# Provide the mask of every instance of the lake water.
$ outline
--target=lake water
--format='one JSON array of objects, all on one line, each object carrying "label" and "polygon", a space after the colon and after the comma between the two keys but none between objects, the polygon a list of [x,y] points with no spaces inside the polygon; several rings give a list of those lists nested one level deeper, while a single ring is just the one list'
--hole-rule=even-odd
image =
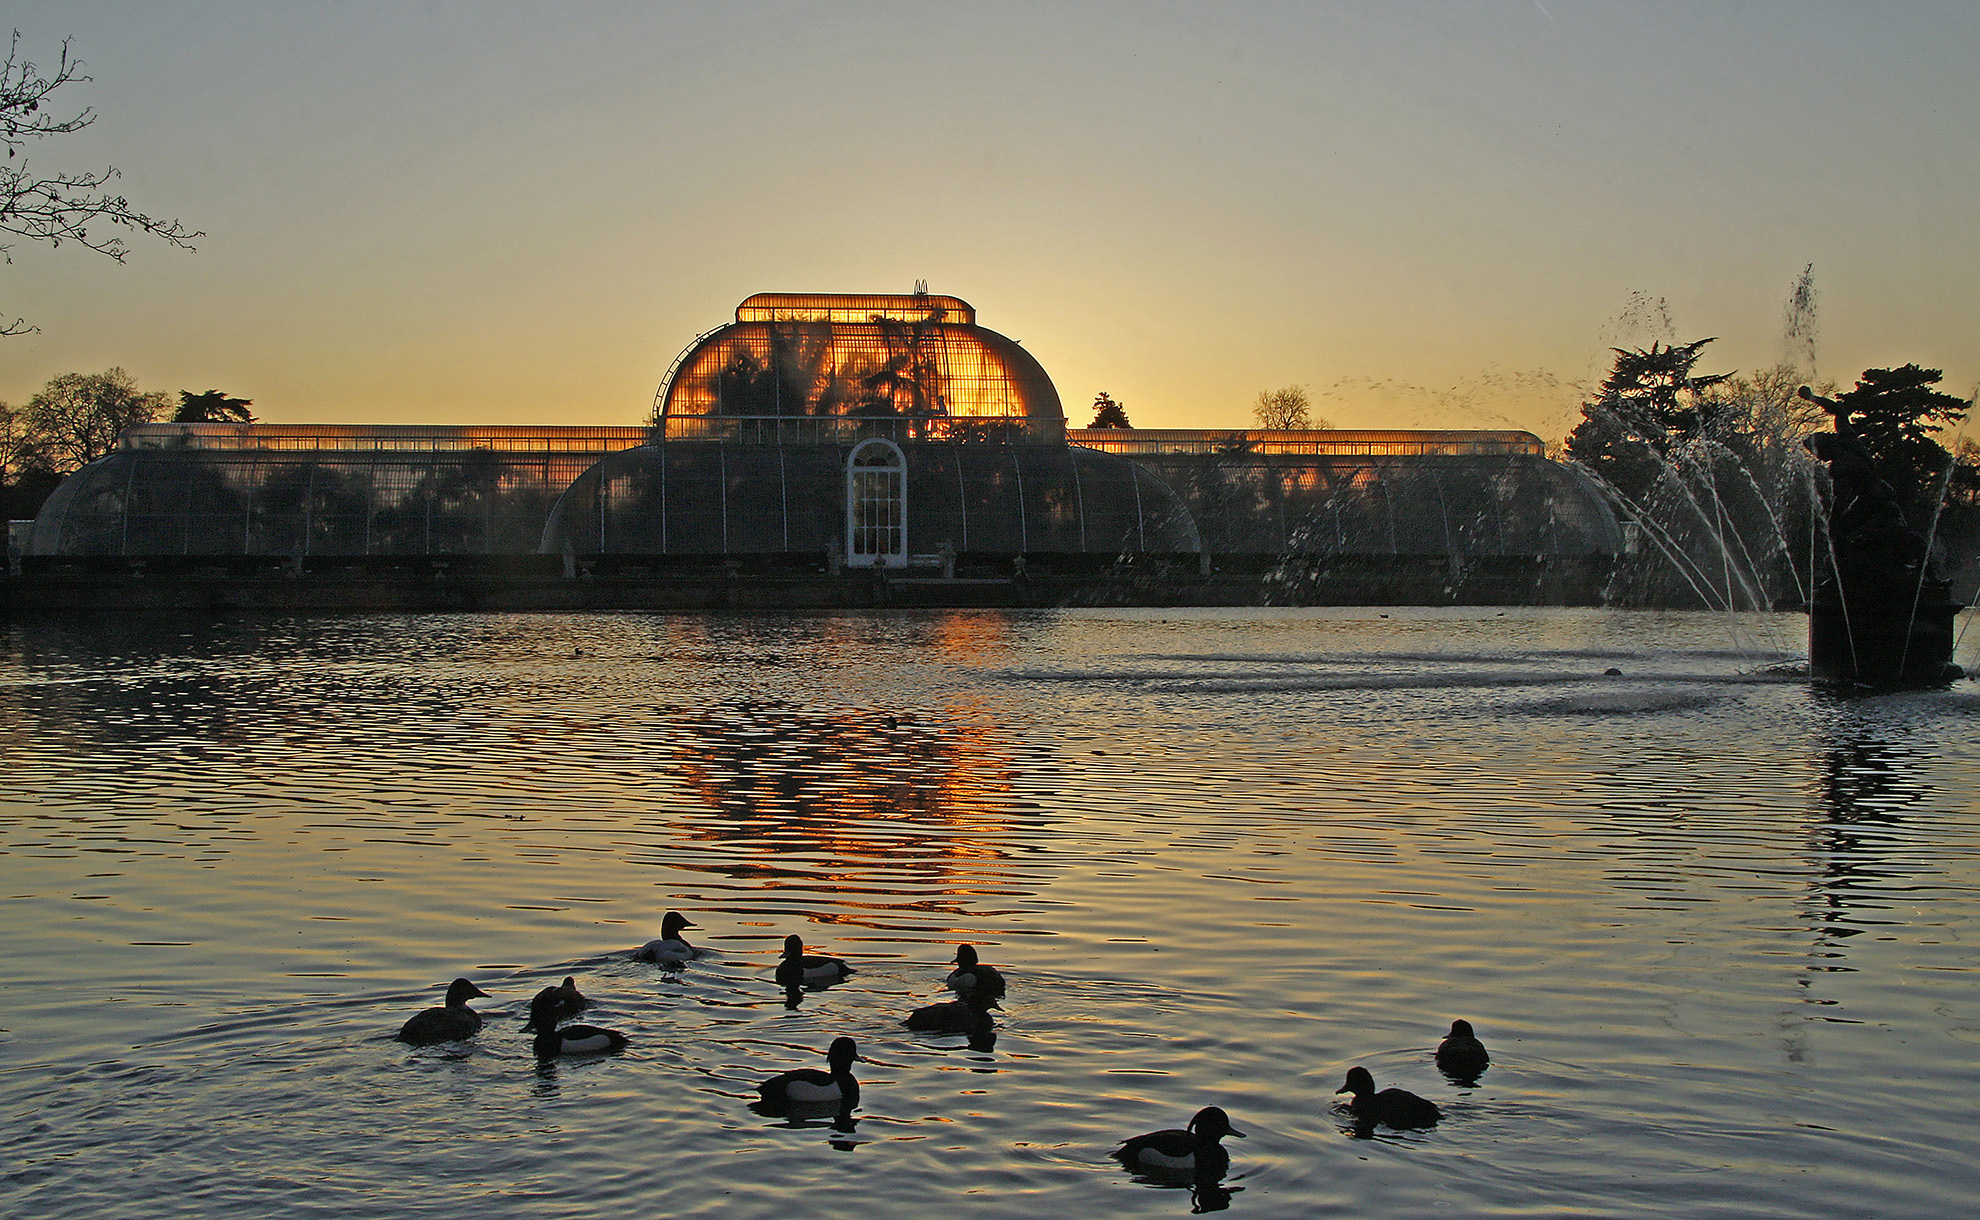
[{"label": "lake water", "polygon": [[[1247,1215],[1942,1217],[1971,1209],[1980,1133],[1980,686],[1846,701],[1799,680],[1801,618],[1576,611],[1360,610],[1093,611],[758,617],[492,616],[50,623],[0,625],[0,1124],[0,1213],[24,1216],[1169,1216],[1191,1211],[1191,1191],[1136,1181],[1105,1155],[1118,1140],[1222,1104],[1240,1130],[1222,1204]],[[859,1040],[863,1105],[853,1132],[753,1114],[754,1081],[821,1058],[837,1034]],[[993,1049],[901,1030],[903,1013],[934,998],[962,940],[1011,980]],[[570,973],[594,1001],[588,1019],[633,1037],[624,1054],[538,1066],[519,1027],[530,994]],[[1333,1105],[1353,1064],[1444,1107],[1436,1128],[1357,1139]],[[473,1042],[412,1050],[390,1035],[458,974],[491,992]],[[785,933],[851,960],[856,976],[788,1008],[770,973]],[[714,955],[675,974],[627,959],[670,908],[685,911]],[[1445,1081],[1429,1052],[1454,1017],[1471,1019],[1494,1059],[1474,1088]]]}]

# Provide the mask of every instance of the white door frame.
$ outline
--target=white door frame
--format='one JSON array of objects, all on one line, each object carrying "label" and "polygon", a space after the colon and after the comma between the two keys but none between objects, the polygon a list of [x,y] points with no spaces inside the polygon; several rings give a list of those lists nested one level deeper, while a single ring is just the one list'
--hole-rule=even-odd
[{"label": "white door frame", "polygon": [[908,561],[905,493],[906,469],[903,451],[891,441],[874,437],[856,444],[846,462],[845,531],[847,565],[854,567],[905,567]]}]

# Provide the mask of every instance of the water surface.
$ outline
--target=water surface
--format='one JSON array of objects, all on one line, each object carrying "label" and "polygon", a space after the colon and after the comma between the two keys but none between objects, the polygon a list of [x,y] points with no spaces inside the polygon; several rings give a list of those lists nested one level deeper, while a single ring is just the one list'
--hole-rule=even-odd
[{"label": "water surface", "polygon": [[[950,612],[867,616],[495,616],[20,623],[0,628],[1,1122],[0,1211],[32,1216],[789,1216],[800,1192],[815,1215],[1184,1215],[1191,1193],[1132,1180],[1104,1155],[1116,1141],[1220,1103],[1237,1122],[1229,1210],[1256,1215],[1943,1217],[1965,1207],[1976,1153],[1980,688],[1840,701],[1798,679],[1800,619],[1544,610]],[[837,1034],[860,1041],[864,1103],[852,1133],[751,1113],[756,1079],[812,1064]],[[899,1029],[905,1011],[933,1000],[955,942],[971,941],[1012,980],[993,1049]],[[634,1045],[621,1056],[538,1066],[519,1027],[530,994],[570,973]],[[1357,1139],[1332,1106],[1354,1063],[1445,1108],[1434,1130]],[[410,1050],[389,1035],[458,974],[482,984],[488,1028],[470,1044]],[[789,1008],[769,973],[786,932],[853,961],[858,974]],[[672,974],[626,958],[670,908],[687,912],[714,957]],[[1474,1088],[1443,1080],[1429,1050],[1457,1016],[1474,1022],[1495,1060]]]}]

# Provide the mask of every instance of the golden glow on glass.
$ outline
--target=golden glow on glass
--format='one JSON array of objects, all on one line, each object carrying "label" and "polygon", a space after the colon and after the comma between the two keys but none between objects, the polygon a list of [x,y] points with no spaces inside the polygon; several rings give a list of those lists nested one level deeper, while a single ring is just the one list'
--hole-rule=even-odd
[{"label": "golden glow on glass", "polygon": [[957,298],[905,295],[758,294],[737,309],[737,321],[702,338],[677,361],[659,395],[656,414],[674,437],[673,421],[683,418],[909,420],[915,436],[948,436],[958,430],[952,421],[1037,422],[1055,430],[1064,418],[1059,398],[1043,368],[1013,340],[974,324],[975,310]]},{"label": "golden glow on glass", "polygon": [[1521,431],[1109,429],[1068,429],[1065,434],[1070,444],[1122,454],[1285,454],[1334,456],[1544,456],[1545,444],[1534,434]]},{"label": "golden glow on glass", "polygon": [[769,321],[794,321],[848,323],[867,323],[881,318],[904,322],[946,322],[964,325],[975,325],[975,309],[958,297],[921,294],[758,293],[748,298],[737,307],[736,322]]},{"label": "golden glow on glass", "polygon": [[607,453],[635,447],[652,439],[650,430],[643,427],[606,426],[453,425],[193,424],[156,423],[133,426],[119,436],[119,447],[128,450],[365,450],[382,451],[481,450],[508,453]]}]

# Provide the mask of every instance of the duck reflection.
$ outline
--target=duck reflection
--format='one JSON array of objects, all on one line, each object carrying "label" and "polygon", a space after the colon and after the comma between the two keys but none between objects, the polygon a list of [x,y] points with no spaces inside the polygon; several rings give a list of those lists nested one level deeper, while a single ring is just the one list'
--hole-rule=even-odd
[{"label": "duck reflection", "polygon": [[1234,1195],[1243,1191],[1244,1186],[1225,1183],[1221,1169],[1206,1169],[1172,1174],[1153,1172],[1136,1172],[1132,1179],[1142,1185],[1159,1190],[1188,1190],[1191,1203],[1190,1214],[1201,1214],[1228,1210]]},{"label": "duck reflection", "polygon": [[555,1100],[559,1092],[556,1063],[554,1059],[539,1059],[535,1061],[534,1072],[536,1079],[531,1088],[531,1096],[538,1101]]},{"label": "duck reflection", "polygon": [[1228,1210],[1233,1195],[1243,1190],[1243,1186],[1227,1186],[1217,1177],[1200,1177],[1191,1183],[1191,1214],[1200,1214]]},{"label": "duck reflection", "polygon": [[747,1108],[761,1117],[780,1120],[769,1125],[794,1130],[828,1128],[842,1135],[850,1136],[855,1133],[859,1120],[854,1114],[851,1105],[841,1102],[798,1102],[776,1103],[760,1100],[748,1104]]}]

